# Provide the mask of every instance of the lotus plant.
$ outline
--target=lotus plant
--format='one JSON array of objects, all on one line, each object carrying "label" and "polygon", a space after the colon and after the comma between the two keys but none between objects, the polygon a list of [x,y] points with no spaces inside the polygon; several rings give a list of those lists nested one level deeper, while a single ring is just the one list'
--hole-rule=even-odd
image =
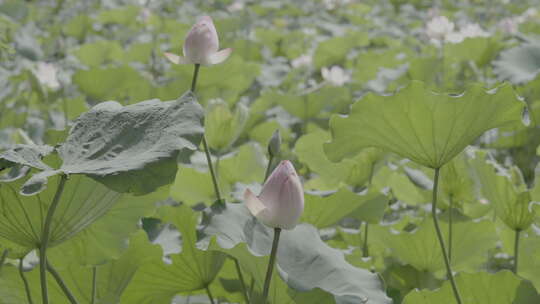
[{"label": "lotus plant", "polygon": [[[230,56],[233,49],[229,48],[219,51],[219,38],[215,27],[212,18],[208,16],[202,16],[187,34],[183,48],[183,57],[172,53],[163,53],[173,64],[194,64],[194,70],[191,87],[191,93],[195,92],[199,69],[202,64],[206,66],[220,63],[224,61]],[[202,141],[217,200],[222,202],[218,181],[212,162],[207,141],[204,135]]]},{"label": "lotus plant", "polygon": [[296,226],[304,208],[304,198],[302,185],[293,165],[290,161],[284,160],[279,164],[266,181],[259,196],[256,196],[250,189],[246,189],[244,196],[244,200],[247,207],[252,214],[254,216],[267,226],[274,228],[274,237],[267,271],[263,291],[263,303],[266,302],[278,247],[280,234],[282,229],[292,230]]}]

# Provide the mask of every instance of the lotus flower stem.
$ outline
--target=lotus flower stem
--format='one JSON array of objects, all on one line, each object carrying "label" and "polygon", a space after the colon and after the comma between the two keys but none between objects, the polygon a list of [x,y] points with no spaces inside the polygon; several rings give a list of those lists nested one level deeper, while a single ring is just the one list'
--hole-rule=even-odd
[{"label": "lotus flower stem", "polygon": [[271,252],[265,280],[264,284],[263,293],[263,304],[267,303],[268,294],[274,266],[276,258],[279,241],[281,230],[281,228],[274,228],[274,235]]},{"label": "lotus flower stem", "polygon": [[364,257],[369,257],[368,240],[368,229],[369,225],[368,222],[365,222],[364,236],[363,240],[362,255]]},{"label": "lotus flower stem", "polygon": [[209,299],[211,303],[211,304],[215,304],[213,297],[209,288],[209,286],[206,286],[205,289],[207,293]]},{"label": "lotus flower stem", "polygon": [[245,283],[241,270],[238,260],[239,259],[233,258],[233,260],[235,264],[236,270],[238,275],[242,290],[245,302],[248,304],[250,303],[249,300]]},{"label": "lotus flower stem", "polygon": [[9,249],[4,249],[1,256],[0,257],[0,273],[1,273],[3,266],[9,252]]},{"label": "lotus flower stem", "polygon": [[49,244],[50,232],[51,225],[54,213],[60,201],[60,198],[63,192],[65,184],[67,179],[67,175],[62,174],[55,194],[51,203],[48,209],[44,224],[41,238],[41,242],[39,245],[40,273],[41,288],[42,296],[42,304],[49,304],[48,296],[47,279],[46,273],[47,271],[47,262],[46,251]]},{"label": "lotus flower stem", "polygon": [[20,259],[19,268],[19,274],[23,283],[25,288],[25,292],[27,297],[28,304],[33,304],[32,295],[31,297],[30,287],[27,279],[24,274],[23,269],[23,259]]},{"label": "lotus flower stem", "polygon": [[95,265],[92,269],[92,285],[91,302],[89,303],[94,304],[95,302],[95,301],[97,293],[97,268]]},{"label": "lotus flower stem", "polygon": [[462,304],[461,296],[460,295],[453,274],[447,254],[444,241],[439,225],[437,217],[437,194],[439,178],[440,168],[436,168],[435,170],[433,190],[432,209],[432,215],[437,236],[441,249],[447,271],[447,275],[450,280],[454,296],[458,304]]},{"label": "lotus flower stem", "polygon": [[452,255],[452,251],[453,227],[453,202],[452,195],[450,195],[449,198],[449,206],[448,225],[448,258],[451,263]]},{"label": "lotus flower stem", "polygon": [[[205,137],[203,133],[202,141],[204,150],[206,157],[207,162],[211,176],[213,184],[216,197],[219,202],[222,203],[221,195],[220,193],[219,186],[216,175],[214,171],[214,170],[208,145]],[[200,67],[200,64],[196,64],[193,66],[195,66],[193,75],[191,88],[191,92],[195,93],[196,85]]]},{"label": "lotus flower stem", "polygon": [[518,268],[519,248],[520,233],[521,231],[520,229],[516,229],[515,231],[514,250],[514,259],[513,271],[517,276]]},{"label": "lotus flower stem", "polygon": [[54,278],[70,302],[72,304],[78,304],[78,302],[73,295],[63,280],[60,275],[52,265],[48,262],[47,263],[47,269],[51,274]]}]

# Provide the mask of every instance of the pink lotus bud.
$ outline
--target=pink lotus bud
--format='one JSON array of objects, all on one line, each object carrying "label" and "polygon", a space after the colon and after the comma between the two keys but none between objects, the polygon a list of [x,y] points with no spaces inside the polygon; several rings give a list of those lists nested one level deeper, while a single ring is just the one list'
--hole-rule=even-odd
[{"label": "pink lotus bud", "polygon": [[292,229],[296,226],[298,220],[304,209],[304,198],[302,185],[298,176],[293,166],[290,161],[286,160],[280,163],[267,180],[259,196],[255,196],[249,189],[246,189],[244,196],[245,203],[250,212],[262,222],[268,226],[275,228]]},{"label": "pink lotus bud", "polygon": [[164,53],[165,56],[172,62],[176,64],[192,64],[211,65],[220,63],[226,60],[230,55],[233,50],[229,48],[218,51],[219,47],[219,40],[217,32],[212,20],[210,16],[202,16],[187,34],[183,48],[184,57],[170,53]]}]

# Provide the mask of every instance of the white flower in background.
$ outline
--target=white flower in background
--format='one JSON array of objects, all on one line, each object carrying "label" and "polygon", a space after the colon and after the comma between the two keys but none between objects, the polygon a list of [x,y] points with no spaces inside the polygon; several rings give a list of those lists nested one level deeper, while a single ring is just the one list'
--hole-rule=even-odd
[{"label": "white flower in background", "polygon": [[325,67],[324,66],[321,70],[321,74],[323,79],[327,82],[333,85],[338,86],[342,86],[346,83],[350,81],[350,76],[345,70],[338,66],[333,66],[329,69]]},{"label": "white flower in background", "polygon": [[512,18],[506,17],[508,18],[503,18],[497,25],[502,31],[510,34],[514,34],[518,32],[519,21],[518,23],[516,19],[517,18]]},{"label": "white flower in background", "polygon": [[489,37],[490,35],[488,32],[483,30],[477,23],[471,23],[466,25],[459,31],[450,33],[445,37],[445,41],[451,43],[460,43],[467,38],[484,37]]},{"label": "white flower in background", "polygon": [[486,37],[489,37],[490,35],[487,31],[483,30],[478,24],[474,23],[471,23],[466,25],[460,31],[464,38]]},{"label": "white flower in background", "polygon": [[235,12],[243,10],[245,6],[244,2],[240,1],[235,1],[227,7],[227,10],[232,13],[233,12]]},{"label": "white flower in background", "polygon": [[56,89],[60,87],[60,83],[59,83],[57,75],[58,69],[54,64],[50,63],[42,62],[38,62],[37,69],[33,71],[34,74],[41,84],[48,87],[52,89]]},{"label": "white flower in background", "polygon": [[230,55],[233,49],[229,48],[225,49],[219,51],[219,38],[211,17],[207,16],[202,16],[198,21],[191,29],[188,33],[185,40],[183,48],[183,57],[172,53],[164,53],[165,56],[172,62],[176,64],[194,64],[211,65],[220,63],[226,60]]},{"label": "white flower in background", "polygon": [[311,64],[313,59],[311,55],[305,54],[296,58],[291,61],[291,64],[293,68],[298,68],[302,66],[306,66]]},{"label": "white flower in background", "polygon": [[446,16],[437,16],[430,20],[426,25],[426,33],[429,38],[436,41],[440,41],[444,39],[449,34],[453,32],[454,28],[454,23],[450,21]]}]

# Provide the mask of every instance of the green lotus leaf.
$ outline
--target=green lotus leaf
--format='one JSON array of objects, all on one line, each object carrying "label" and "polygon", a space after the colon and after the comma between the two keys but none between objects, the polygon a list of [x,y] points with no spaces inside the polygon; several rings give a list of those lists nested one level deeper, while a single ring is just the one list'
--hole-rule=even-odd
[{"label": "green lotus leaf", "polygon": [[[504,270],[493,274],[482,272],[471,274],[465,273],[461,273],[456,276],[456,283],[459,287],[461,296],[463,303],[488,304],[506,304],[510,303],[517,304],[539,303],[540,297],[531,284],[521,279],[509,271]],[[446,281],[440,289],[434,291],[424,290],[420,291],[416,290],[408,294],[403,301],[404,304],[454,304],[455,302],[449,281]]]},{"label": "green lotus leaf", "polygon": [[[283,230],[277,256],[277,269],[281,277],[289,287],[296,291],[305,292],[318,288],[333,295],[337,304],[354,303],[361,303],[367,299],[372,303],[390,303],[390,299],[385,294],[382,284],[377,275],[365,270],[354,267],[346,262],[342,252],[332,248],[322,241],[317,230],[309,224],[302,224],[291,230]],[[271,247],[273,233],[271,229],[258,222],[249,212],[243,204],[228,204],[225,209],[215,206],[206,213],[206,224],[202,231],[207,236],[204,240],[211,240],[214,236],[218,246],[229,250],[240,244],[246,243],[251,253],[257,256],[264,256],[269,254]]]},{"label": "green lotus leaf", "polygon": [[373,223],[378,223],[384,213],[388,200],[384,195],[376,191],[368,191],[359,195],[346,188],[340,188],[338,191],[328,196],[323,196],[312,194],[305,194],[305,209],[302,215],[301,220],[311,224],[318,228],[324,228],[332,225],[338,222],[344,217],[348,215],[354,216]]},{"label": "green lotus leaf", "polygon": [[159,210],[159,217],[165,222],[173,224],[180,232],[182,236],[182,253],[169,255],[170,263],[163,262],[161,258],[156,259],[139,269],[122,301],[126,303],[169,303],[177,293],[194,291],[206,288],[214,279],[219,272],[224,262],[226,254],[216,251],[204,251],[196,248],[196,227],[199,215],[184,205],[177,207],[166,206]]},{"label": "green lotus leaf", "polygon": [[[109,189],[103,185],[83,175],[74,175],[69,178],[66,183],[56,211],[52,219],[50,239],[50,246],[54,246],[69,239],[103,215],[114,205],[121,195]],[[49,187],[38,194],[31,196],[19,195],[18,190],[22,182],[5,183],[0,185],[0,236],[26,248],[37,248],[41,242],[42,232],[42,226],[49,207],[55,194],[61,176],[54,176],[49,178]]]},{"label": "green lotus leaf", "polygon": [[172,183],[177,172],[177,158],[184,158],[193,150],[197,149],[203,130],[201,123],[203,111],[190,92],[175,101],[167,102],[151,100],[132,105],[124,106],[112,101],[99,104],[78,118],[72,128],[65,142],[57,149],[63,162],[57,171],[45,171],[32,177],[23,188],[23,193],[30,195],[41,191],[48,177],[62,172],[69,175],[76,174],[84,174],[106,185],[115,191],[139,194],[149,193],[161,186]]},{"label": "green lotus leaf", "polygon": [[325,145],[325,151],[330,160],[338,161],[345,157],[354,156],[365,147],[378,147],[390,151],[428,167],[439,168],[448,162],[487,130],[520,121],[524,106],[509,85],[504,85],[488,92],[480,85],[470,86],[466,92],[458,96],[434,93],[423,82],[413,81],[410,85],[391,96],[382,96],[369,94],[353,105],[350,115],[346,117],[333,116],[330,122],[333,141]]},{"label": "green lotus leaf", "polygon": [[530,191],[526,191],[526,187],[520,176],[517,179],[512,177],[512,172],[518,172],[516,167],[514,170],[508,170],[499,165],[492,160],[486,160],[487,153],[477,153],[476,158],[470,161],[477,178],[481,193],[489,202],[493,204],[497,215],[510,229],[517,230],[525,230],[531,225],[535,217],[535,211],[529,207],[532,200]]},{"label": "green lotus leaf", "polygon": [[211,100],[206,110],[205,123],[205,135],[210,147],[221,152],[229,148],[238,138],[243,131],[249,115],[248,108],[242,104],[237,104],[234,113],[231,112],[228,104],[223,101],[218,99],[219,100]]},{"label": "green lotus leaf", "polygon": [[[383,241],[386,245],[386,248],[392,249],[392,256],[402,262],[403,264],[410,265],[420,271],[428,271],[438,276],[444,275],[445,268],[441,252],[438,248],[439,244],[431,220],[424,220],[413,233],[403,232],[399,234],[388,234]],[[452,259],[452,266],[455,271],[475,271],[481,267],[485,261],[489,249],[492,249],[498,239],[496,235],[493,223],[486,221],[476,223],[470,222],[459,222],[453,224]],[[441,231],[444,236],[448,236],[448,225],[441,225]]]},{"label": "green lotus leaf", "polygon": [[[95,267],[89,267],[73,264],[68,267],[61,268],[53,264],[65,283],[79,303],[91,303],[94,270],[96,275],[96,295],[94,303],[98,304],[119,303],[123,293],[140,267],[153,260],[161,258],[161,251],[159,246],[153,245],[149,242],[146,235],[143,231],[139,231],[129,239],[129,247],[119,258],[106,264]],[[23,283],[15,267],[6,267],[6,273],[0,274],[0,304],[28,303]],[[38,267],[30,271],[24,271],[30,285],[30,292],[34,301],[40,299],[41,295],[39,272]],[[51,303],[64,304],[70,303],[53,278],[48,274],[49,295]]]}]

